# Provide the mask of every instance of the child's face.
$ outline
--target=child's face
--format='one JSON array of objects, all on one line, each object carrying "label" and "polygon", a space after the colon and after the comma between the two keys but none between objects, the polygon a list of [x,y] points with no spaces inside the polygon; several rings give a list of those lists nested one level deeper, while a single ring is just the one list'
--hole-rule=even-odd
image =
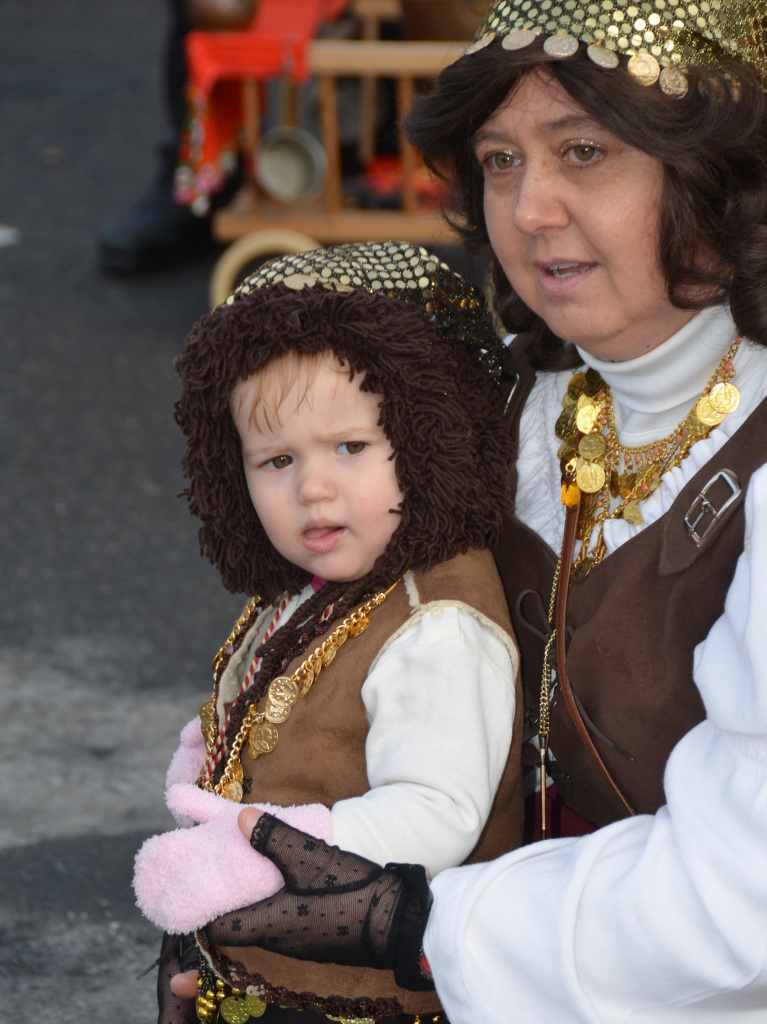
[{"label": "child's face", "polygon": [[[262,405],[253,417],[253,377],[236,385],[229,405],[241,442],[246,480],[253,505],[272,544],[289,561],[322,578],[339,582],[359,579],[368,573],[385,549],[400,520],[397,511],[403,498],[396,479],[392,448],[378,423],[380,397],[360,390],[357,377],[354,382],[330,354],[316,364],[316,374],[306,382],[294,381],[283,398],[277,383],[266,381]],[[277,412],[264,416],[264,408]]]}]

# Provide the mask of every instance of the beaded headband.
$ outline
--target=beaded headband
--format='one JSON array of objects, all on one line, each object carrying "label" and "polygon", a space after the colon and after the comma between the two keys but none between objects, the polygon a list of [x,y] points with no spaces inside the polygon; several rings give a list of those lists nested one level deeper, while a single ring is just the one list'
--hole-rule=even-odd
[{"label": "beaded headband", "polygon": [[629,56],[628,69],[644,86],[659,83],[664,92],[672,96],[684,96],[688,89],[683,67],[694,64],[725,68],[723,58],[736,58],[750,64],[763,81],[767,81],[767,14],[764,3],[757,0],[648,0],[503,0],[493,0],[467,53],[472,53],[488,45],[497,36],[502,37],[502,46],[509,51],[523,49],[539,35],[547,36],[542,48],[553,59],[565,59],[577,53],[580,43],[586,44],[588,57],[600,67],[611,69],[619,66],[619,55]]},{"label": "beaded headband", "polygon": [[497,336],[483,293],[427,249],[409,243],[391,242],[344,244],[276,258],[265,263],[239,285],[226,301],[230,305],[238,294],[246,295],[278,283],[295,290],[317,286],[340,292],[359,290],[421,306],[440,337],[463,339],[475,356],[483,361],[494,377],[498,378],[505,349]]}]

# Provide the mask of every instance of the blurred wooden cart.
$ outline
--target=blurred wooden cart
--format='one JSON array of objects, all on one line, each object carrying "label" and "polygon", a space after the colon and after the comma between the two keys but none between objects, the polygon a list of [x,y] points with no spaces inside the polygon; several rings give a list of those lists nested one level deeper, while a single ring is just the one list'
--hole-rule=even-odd
[{"label": "blurred wooden cart", "polygon": [[[319,128],[327,168],[320,196],[310,202],[287,205],[270,200],[251,178],[229,205],[216,212],[212,220],[215,239],[230,244],[214,267],[209,290],[213,306],[224,300],[250,264],[262,257],[303,251],[323,245],[359,241],[403,240],[431,246],[456,240],[438,209],[424,209],[419,200],[413,176],[420,168],[420,157],[398,128],[398,149],[402,172],[401,206],[397,209],[353,209],[346,204],[342,184],[337,81],[342,78],[357,78],[363,83],[386,77],[395,81],[398,125],[411,105],[417,81],[434,77],[440,70],[463,53],[467,42],[434,42],[316,39],[308,43],[306,59],[308,73],[317,78],[319,90]],[[244,105],[244,148],[256,167],[262,140],[258,81],[251,79],[242,82]],[[359,145],[370,147],[364,125]],[[370,89],[361,89],[361,96],[369,95]]]}]

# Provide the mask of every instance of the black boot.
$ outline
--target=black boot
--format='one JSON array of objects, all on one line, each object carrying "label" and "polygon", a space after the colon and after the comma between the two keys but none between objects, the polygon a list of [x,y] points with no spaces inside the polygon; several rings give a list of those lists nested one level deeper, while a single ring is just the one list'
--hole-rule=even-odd
[{"label": "black boot", "polygon": [[100,269],[111,272],[144,273],[173,268],[208,252],[215,248],[211,233],[210,216],[196,217],[188,207],[177,203],[173,197],[173,175],[175,167],[176,145],[168,144],[160,148],[161,167],[156,179],[143,199],[125,217],[103,224],[98,233],[98,258]]}]

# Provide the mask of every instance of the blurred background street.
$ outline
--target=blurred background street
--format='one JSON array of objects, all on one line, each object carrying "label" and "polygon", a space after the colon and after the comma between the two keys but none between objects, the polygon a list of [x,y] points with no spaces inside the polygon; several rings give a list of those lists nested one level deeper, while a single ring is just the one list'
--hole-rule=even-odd
[{"label": "blurred background street", "polygon": [[181,728],[211,691],[209,664],[243,603],[223,590],[216,572],[198,556],[197,525],[176,493],[183,487],[179,464],[184,442],[171,414],[178,388],[172,363],[192,325],[208,308],[208,286],[216,250],[182,267],[144,276],[108,276],[97,267],[99,225],[128,213],[158,172],[158,145],[170,135],[161,80],[170,6],[157,0],[136,0],[124,5],[92,0],[41,0],[33,5],[0,1],[0,685],[0,1023],[42,1018],[59,1024],[155,1021],[155,972],[137,982],[134,977],[157,956],[160,935],[136,910],[130,884],[134,854],[145,837],[173,825],[163,803],[163,776]]},{"label": "blurred background street", "polygon": [[44,0],[32,5],[0,0],[0,580],[0,747],[3,765],[0,795],[0,1020],[147,1022],[154,1019],[154,973],[140,982],[133,977],[156,957],[158,934],[135,910],[130,883],[133,854],[145,836],[170,825],[162,800],[162,778],[180,728],[210,689],[208,665],[242,603],[224,591],[214,570],[197,556],[196,525],[179,499],[182,438],[171,417],[177,387],[172,362],[194,320],[207,309],[207,284],[214,255],[189,267],[150,277],[114,278],[97,272],[95,239],[101,222],[124,214],[145,190],[155,171],[155,147],[168,131],[159,81],[168,10],[157,0],[135,0],[125,5],[88,0]]}]

